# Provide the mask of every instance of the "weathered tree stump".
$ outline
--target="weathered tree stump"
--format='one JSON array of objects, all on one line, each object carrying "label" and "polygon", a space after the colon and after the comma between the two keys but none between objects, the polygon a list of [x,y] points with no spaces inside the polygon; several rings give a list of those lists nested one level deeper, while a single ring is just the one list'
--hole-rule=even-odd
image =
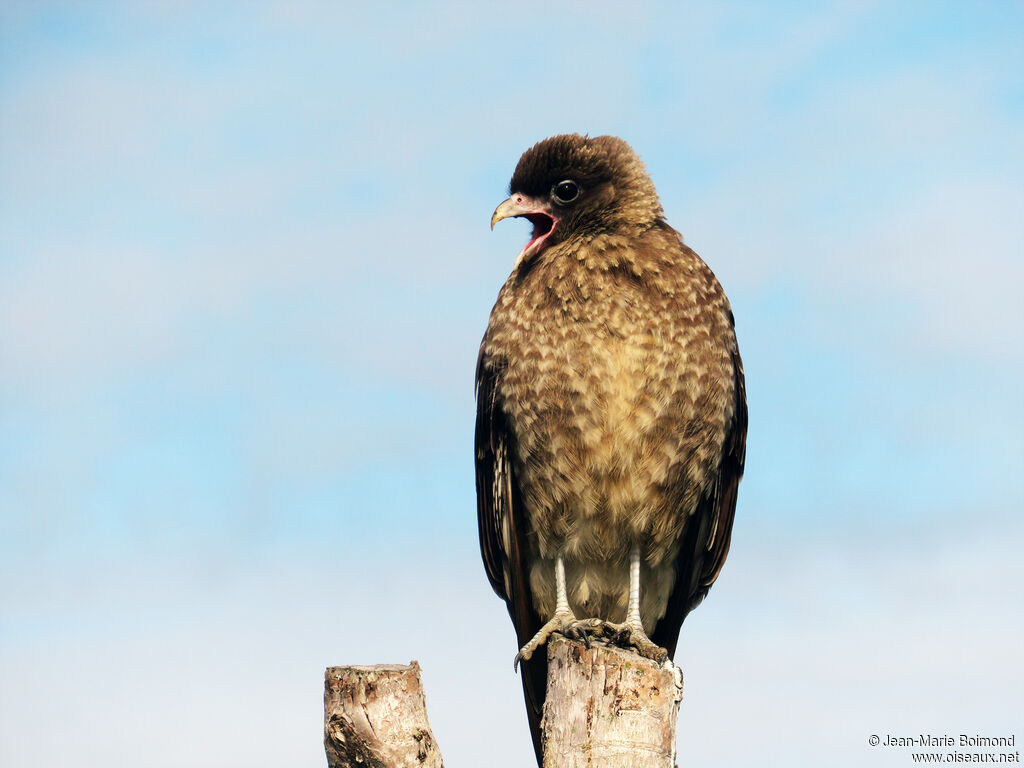
[{"label": "weathered tree stump", "polygon": [[542,724],[543,768],[671,768],[675,765],[677,713],[682,696],[682,674],[670,661],[660,665],[629,650],[596,643],[589,648],[556,635],[548,641],[548,684]]},{"label": "weathered tree stump", "polygon": [[429,725],[418,661],[413,661],[408,665],[387,665],[331,667],[326,670],[324,699],[325,711],[325,747],[329,768],[443,768],[442,759]]},{"label": "weathered tree stump", "polygon": [[[548,684],[542,724],[543,768],[675,768],[676,720],[682,695],[682,674],[670,661],[660,665],[633,652],[595,642],[590,647],[555,635],[548,642]],[[329,768],[442,768],[441,756],[428,723],[419,665],[414,660],[409,666],[391,665],[332,667],[325,672],[325,745]],[[490,756],[481,756],[480,765],[490,763]]]}]

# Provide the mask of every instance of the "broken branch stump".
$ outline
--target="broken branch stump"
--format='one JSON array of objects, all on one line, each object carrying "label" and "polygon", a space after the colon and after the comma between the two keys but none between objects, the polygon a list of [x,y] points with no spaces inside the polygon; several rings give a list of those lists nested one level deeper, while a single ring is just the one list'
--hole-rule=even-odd
[{"label": "broken branch stump", "polygon": [[418,662],[413,661],[408,665],[386,665],[329,667],[325,675],[325,747],[329,768],[443,768],[441,756],[429,726]]},{"label": "broken branch stump", "polygon": [[682,695],[682,674],[670,661],[660,665],[629,650],[595,643],[589,647],[554,635],[548,642],[548,685],[542,723],[543,768],[675,768],[677,714]]},{"label": "broken branch stump", "polygon": [[[677,711],[682,697],[682,673],[670,662],[660,665],[631,651],[595,642],[589,647],[556,635],[548,640],[548,683],[542,723],[543,768],[675,768]],[[414,660],[410,665],[391,665],[328,667],[325,678],[325,745],[329,768],[443,768],[441,756],[429,726],[419,666]],[[481,765],[493,762],[493,756],[481,756]]]}]

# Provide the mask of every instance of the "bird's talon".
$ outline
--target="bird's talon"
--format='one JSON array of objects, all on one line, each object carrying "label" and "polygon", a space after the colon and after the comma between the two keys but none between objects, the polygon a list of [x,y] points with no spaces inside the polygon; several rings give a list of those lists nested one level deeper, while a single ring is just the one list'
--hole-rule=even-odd
[{"label": "bird's talon", "polygon": [[647,635],[641,626],[628,623],[624,624],[612,624],[608,623],[607,628],[609,640],[613,645],[623,648],[632,648],[641,656],[661,664],[667,660],[668,656],[666,649],[656,645]]}]

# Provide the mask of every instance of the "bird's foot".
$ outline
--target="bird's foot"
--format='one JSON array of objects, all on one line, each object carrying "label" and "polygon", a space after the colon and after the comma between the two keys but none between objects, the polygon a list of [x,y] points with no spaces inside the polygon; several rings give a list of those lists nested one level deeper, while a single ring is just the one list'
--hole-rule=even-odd
[{"label": "bird's foot", "polygon": [[640,655],[661,664],[669,658],[666,650],[651,641],[640,622],[627,621],[621,624],[605,623],[603,628],[610,642],[619,647],[635,649]]},{"label": "bird's foot", "polygon": [[603,630],[605,623],[596,618],[578,620],[572,612],[555,613],[552,619],[545,623],[530,641],[520,649],[515,658],[514,668],[518,670],[518,665],[523,661],[529,660],[537,649],[546,643],[551,634],[558,633],[572,639],[582,641],[589,649],[590,643],[590,635]]}]

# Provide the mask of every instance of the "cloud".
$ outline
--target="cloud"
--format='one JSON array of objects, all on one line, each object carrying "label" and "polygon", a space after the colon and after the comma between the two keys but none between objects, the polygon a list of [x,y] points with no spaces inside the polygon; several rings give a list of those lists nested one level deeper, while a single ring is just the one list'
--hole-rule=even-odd
[{"label": "cloud", "polygon": [[[74,510],[134,502],[113,519],[165,509],[142,492],[148,486],[214,520],[268,495],[283,516],[288,504],[321,511],[356,491],[337,476],[374,460],[411,477],[430,454],[455,457],[471,427],[472,369],[489,308],[525,236],[523,221],[489,233],[485,225],[521,149],[557,126],[621,131],[643,150],[675,224],[715,268],[733,299],[750,378],[752,458],[745,490],[770,510],[814,510],[839,498],[852,507],[881,494],[918,511],[936,502],[938,476],[953,477],[945,507],[956,506],[980,482],[987,497],[1017,493],[1009,472],[1016,453],[1000,436],[1013,396],[989,373],[1001,365],[1020,366],[1020,313],[1012,288],[1019,280],[1019,118],[1002,101],[1013,80],[996,65],[1007,52],[970,28],[956,39],[952,64],[944,57],[946,32],[891,51],[884,36],[907,20],[879,22],[871,10],[838,4],[816,14],[685,9],[673,25],[644,8],[617,27],[560,11],[545,25],[453,5],[439,11],[445,23],[427,24],[430,13],[401,16],[397,29],[367,11],[368,33],[325,21],[309,29],[310,8],[262,7],[244,22],[194,5],[177,14],[156,6],[100,13],[68,40],[38,29],[7,74],[0,139],[4,154],[0,214],[0,359],[7,484],[22,510]],[[405,31],[409,44],[379,56],[379,37]],[[510,60],[492,54],[510,35],[522,40],[522,55]],[[877,52],[870,62],[859,59],[858,40]],[[676,45],[675,28],[687,29],[687,45]]]},{"label": "cloud", "polygon": [[857,248],[846,242],[838,253],[853,282],[873,291],[884,300],[904,303],[914,318],[905,330],[896,327],[887,342],[896,350],[922,347],[930,356],[957,353],[1020,365],[1024,360],[1024,350],[1019,331],[1024,325],[1024,312],[1014,287],[1024,281],[1020,244],[1024,242],[1024,225],[1017,214],[1024,204],[1019,186],[999,181],[968,179],[928,190],[915,205],[876,224]]},{"label": "cloud", "polygon": [[[490,593],[468,538],[457,533],[458,555],[438,557],[409,542],[395,550],[310,552],[300,560],[124,563],[118,559],[75,580],[62,572],[21,574],[19,591],[4,596],[11,628],[0,640],[4,734],[0,754],[5,764],[57,765],[72,747],[86,762],[134,766],[143,753],[154,766],[321,764],[321,674],[328,664],[422,662],[432,726],[448,762],[468,765],[486,755],[495,766],[527,764],[530,750],[518,681],[510,669],[515,638],[501,602]],[[687,680],[680,720],[680,757],[709,766],[738,764],[756,750],[763,765],[815,764],[826,754],[830,765],[858,766],[873,758],[866,741],[871,733],[1013,733],[1024,687],[1015,643],[1024,613],[1017,585],[1024,574],[1014,553],[1024,542],[1020,529],[1004,522],[998,539],[982,528],[970,534],[895,528],[884,538],[789,537],[739,524],[734,550],[718,584],[684,627],[678,659]],[[90,705],[52,730],[53,691],[87,691]],[[466,708],[465,700],[482,686],[488,690],[488,707]],[[153,751],[154,727],[174,732]],[[497,739],[508,746],[499,756],[490,748]]]},{"label": "cloud", "polygon": [[[854,765],[899,758],[865,750],[874,729],[992,729],[1021,709],[1013,638],[1020,636],[1019,532],[1004,523],[1020,492],[1014,381],[1020,359],[1021,131],[1012,24],[990,12],[832,4],[822,10],[639,6],[609,25],[587,4],[521,6],[519,15],[457,3],[383,16],[372,9],[265,3],[242,17],[201,4],[155,3],[94,10],[55,6],[3,16],[0,121],[0,535],[6,549],[0,589],[0,764],[40,764],[68,752],[105,764],[321,764],[319,686],[324,665],[418,659],[424,664],[432,721],[449,762],[471,764],[503,738],[508,765],[531,760],[504,607],[486,591],[474,550],[471,453],[473,361],[489,308],[526,234],[523,221],[488,233],[486,223],[523,148],[562,129],[622,133],[644,154],[671,218],[719,274],[736,307],[751,399],[750,453],[732,559],[708,602],[686,623],[682,661],[688,677],[680,754],[709,765],[742,763]],[[88,691],[89,707],[52,730],[52,690]],[[491,709],[466,714],[463,696],[485,679],[494,688]]]}]

